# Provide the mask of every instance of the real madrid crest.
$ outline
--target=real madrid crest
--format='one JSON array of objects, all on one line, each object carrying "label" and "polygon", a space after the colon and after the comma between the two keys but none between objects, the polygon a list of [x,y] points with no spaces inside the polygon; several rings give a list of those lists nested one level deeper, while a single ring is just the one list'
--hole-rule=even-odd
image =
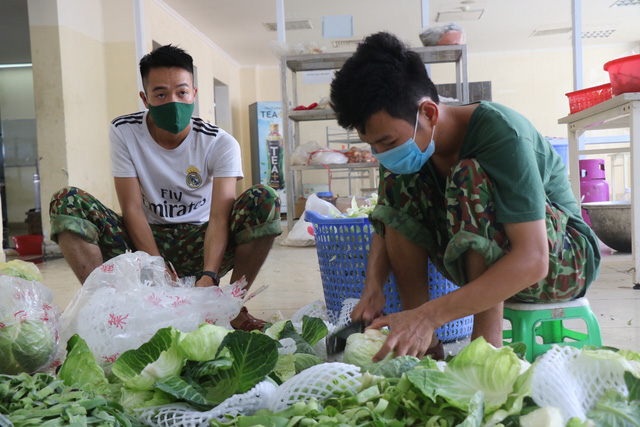
[{"label": "real madrid crest", "polygon": [[186,184],[191,188],[198,188],[202,183],[202,178],[197,168],[193,166],[190,166],[187,170],[186,180]]}]

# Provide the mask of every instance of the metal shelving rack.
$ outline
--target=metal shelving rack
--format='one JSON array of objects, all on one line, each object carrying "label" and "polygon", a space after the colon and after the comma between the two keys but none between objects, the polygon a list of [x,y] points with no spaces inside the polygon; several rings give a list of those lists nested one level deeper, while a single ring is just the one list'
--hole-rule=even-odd
[{"label": "metal shelving rack", "polygon": [[[303,170],[321,169],[325,166],[292,166],[290,160],[295,148],[300,142],[300,122],[308,121],[329,120],[335,119],[335,113],[328,109],[322,109],[295,111],[291,109],[298,105],[297,73],[307,71],[332,70],[339,69],[354,52],[341,52],[310,55],[304,55],[282,56],[280,65],[281,77],[281,89],[283,124],[285,181],[287,189],[287,206],[293,209],[296,195],[296,180]],[[469,92],[467,70],[467,58],[466,45],[452,45],[448,46],[418,47],[411,50],[419,54],[424,64],[455,63],[456,71],[456,97],[464,103],[469,103]],[[368,169],[372,171],[379,166],[377,162],[372,163],[354,163],[327,165],[333,170],[359,170]],[[287,213],[287,222],[288,230],[292,230],[294,215]]]}]

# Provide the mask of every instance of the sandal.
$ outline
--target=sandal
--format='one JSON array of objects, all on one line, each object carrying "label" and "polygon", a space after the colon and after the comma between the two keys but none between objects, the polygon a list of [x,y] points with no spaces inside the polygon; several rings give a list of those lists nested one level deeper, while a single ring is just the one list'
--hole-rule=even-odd
[{"label": "sandal", "polygon": [[430,356],[434,361],[444,360],[445,357],[443,344],[441,340],[438,340],[438,343],[434,346],[428,349],[428,350],[425,355],[426,356]]},{"label": "sandal", "polygon": [[240,311],[240,313],[238,317],[244,313],[245,319],[239,327],[233,327],[237,330],[242,330],[248,332],[255,330],[262,331],[267,323],[266,321],[256,318],[249,314],[247,308],[243,306]]}]

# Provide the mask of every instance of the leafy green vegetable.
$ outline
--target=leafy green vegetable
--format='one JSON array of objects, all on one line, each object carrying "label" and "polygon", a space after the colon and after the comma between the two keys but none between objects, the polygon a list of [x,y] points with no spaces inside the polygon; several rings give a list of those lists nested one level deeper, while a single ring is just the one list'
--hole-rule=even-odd
[{"label": "leafy green vegetable", "polygon": [[302,333],[302,338],[312,346],[316,344],[323,338],[328,334],[328,329],[325,323],[322,319],[318,318],[313,318],[305,315],[303,316]]},{"label": "leafy green vegetable", "polygon": [[310,344],[300,335],[299,335],[291,321],[286,321],[282,330],[280,334],[279,339],[290,338],[294,340],[296,344],[296,353],[304,353],[318,356],[317,354]]},{"label": "leafy green vegetable", "polygon": [[150,390],[156,381],[174,375],[179,375],[184,364],[184,360],[178,348],[180,332],[171,327],[158,330],[154,336],[146,343],[142,345],[137,349],[126,351],[118,358],[112,367],[112,371],[128,388],[139,390]]},{"label": "leafy green vegetable", "polygon": [[[380,330],[372,329],[368,329],[363,333],[354,333],[347,338],[343,359],[344,363],[352,364],[366,370],[374,364],[373,358],[383,345],[387,337],[385,333]],[[394,356],[390,353],[384,360],[390,360]]]},{"label": "leafy green vegetable", "polygon": [[627,398],[619,392],[615,390],[607,390],[602,398],[596,404],[594,409],[587,413],[587,417],[593,421],[599,426],[618,427],[640,427],[640,401],[633,401],[629,402]]},{"label": "leafy green vegetable", "polygon": [[138,426],[142,425],[134,418],[124,413],[124,409],[120,405],[94,393],[74,389],[65,385],[62,380],[57,379],[47,374],[39,374],[29,375],[24,372],[16,376],[0,375],[0,413],[7,414],[5,419],[12,424],[2,424],[4,419],[0,418],[0,425],[31,426],[60,426],[64,425],[83,426]]},{"label": "leafy green vegetable", "polygon": [[172,376],[160,380],[155,383],[154,387],[166,393],[174,396],[179,400],[185,401],[191,404],[207,407],[208,403],[204,394],[204,390],[195,383],[191,383],[178,376]]},{"label": "leafy green vegetable", "polygon": [[215,374],[209,376],[208,384],[202,384],[210,387],[207,391],[207,397],[210,402],[217,404],[233,394],[247,392],[270,373],[276,365],[278,357],[277,342],[262,334],[239,331],[234,331],[226,336],[221,345],[227,348],[233,359],[233,363],[230,369],[222,370]]},{"label": "leafy green vegetable", "polygon": [[172,403],[176,400],[173,396],[158,389],[152,390],[135,390],[123,387],[121,391],[121,395],[119,399],[119,403],[127,412],[132,413],[135,409],[168,404]]},{"label": "leafy green vegetable", "polygon": [[29,281],[36,281],[42,283],[44,280],[37,266],[33,263],[20,260],[13,260],[5,263],[0,263],[0,274],[22,278]]},{"label": "leafy green vegetable", "polygon": [[298,374],[304,370],[324,362],[322,359],[316,356],[308,354],[300,353],[296,353],[294,356],[295,373]]},{"label": "leafy green vegetable", "polygon": [[230,331],[224,327],[203,323],[197,330],[187,333],[181,334],[178,344],[178,347],[187,359],[195,361],[205,361],[213,359],[221,342]]},{"label": "leafy green vegetable", "polygon": [[54,357],[56,350],[56,341],[49,328],[44,322],[33,320],[21,321],[23,322],[0,323],[0,373],[9,374],[16,374],[22,372],[32,373],[43,367]]},{"label": "leafy green vegetable", "polygon": [[383,376],[389,378],[400,378],[402,374],[413,369],[420,364],[420,360],[418,358],[411,356],[403,356],[392,359],[388,359],[372,364],[367,371],[373,375]]},{"label": "leafy green vegetable", "polygon": [[79,335],[75,334],[69,340],[67,344],[67,356],[58,373],[58,378],[62,379],[65,385],[79,389],[95,391],[99,393],[106,391],[108,382],[106,378],[103,370],[97,363],[93,355],[86,342]]},{"label": "leafy green vegetable", "polygon": [[280,384],[294,376],[296,373],[296,368],[295,363],[296,359],[296,355],[291,353],[292,354],[280,354],[277,361],[276,365],[273,370],[273,373],[278,377],[273,379]]},{"label": "leafy green vegetable", "polygon": [[[510,414],[519,412],[522,407],[522,400],[531,393],[531,369],[520,377],[520,361],[511,348],[507,347],[496,349],[491,346],[482,338],[478,338],[465,347],[460,353],[450,361],[443,373],[436,369],[414,370],[407,372],[408,379],[426,395],[431,397],[442,396],[452,405],[463,410],[468,410],[471,400],[477,391],[482,391],[484,395],[484,408],[485,416],[489,416],[502,408],[504,409],[497,418],[503,418]],[[492,419],[496,424],[501,419]]]}]

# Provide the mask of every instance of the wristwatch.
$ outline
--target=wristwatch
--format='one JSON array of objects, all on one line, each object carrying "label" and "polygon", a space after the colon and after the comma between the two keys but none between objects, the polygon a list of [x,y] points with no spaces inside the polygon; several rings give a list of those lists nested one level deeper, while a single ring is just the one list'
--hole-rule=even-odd
[{"label": "wristwatch", "polygon": [[212,278],[215,286],[219,286],[220,281],[220,277],[219,276],[216,272],[210,271],[203,271],[203,276],[207,276]]}]

